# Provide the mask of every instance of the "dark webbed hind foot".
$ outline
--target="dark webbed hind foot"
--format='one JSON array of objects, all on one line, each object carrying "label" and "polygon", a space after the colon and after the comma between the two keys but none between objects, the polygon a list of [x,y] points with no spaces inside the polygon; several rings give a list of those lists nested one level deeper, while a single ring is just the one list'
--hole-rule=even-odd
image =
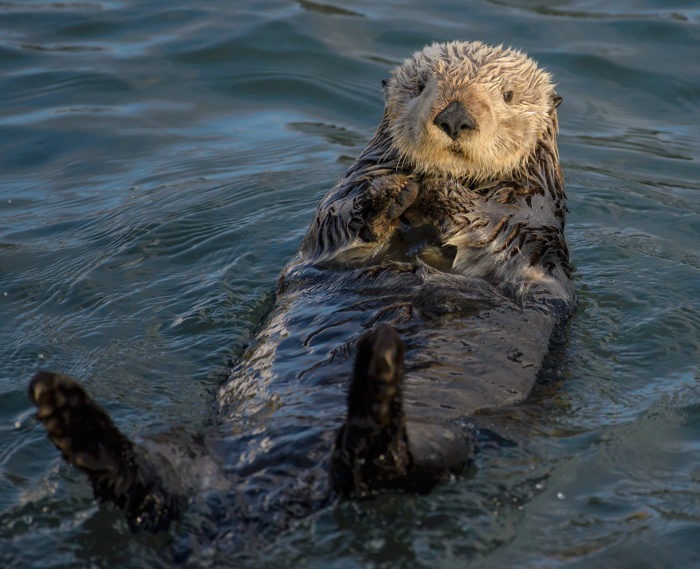
[{"label": "dark webbed hind foot", "polygon": [[133,454],[133,444],[117,429],[106,412],[97,405],[86,393],[78,383],[69,377],[48,372],[39,372],[32,379],[29,386],[29,398],[37,408],[37,416],[46,429],[50,439],[68,461],[89,473],[111,473],[125,466]]},{"label": "dark webbed hind foot", "polygon": [[359,341],[352,382],[348,394],[348,412],[347,417],[337,436],[331,462],[331,480],[335,490],[344,495],[366,496],[377,490],[408,487],[412,484],[409,475],[413,462],[408,447],[405,420],[402,405],[402,391],[404,346],[395,330],[389,326],[381,325],[371,332],[364,334]]},{"label": "dark webbed hind foot", "polygon": [[37,408],[37,416],[46,429],[50,439],[67,461],[84,471],[91,481],[95,498],[102,501],[109,501],[126,511],[128,522],[132,530],[158,531],[167,527],[170,521],[178,517],[186,502],[182,496],[168,492],[147,454],[120,432],[105,411],[92,400],[77,382],[69,377],[49,372],[39,372],[32,379],[29,386],[29,398]]},{"label": "dark webbed hind foot", "polygon": [[470,463],[473,453],[471,433],[462,428],[445,423],[406,422],[403,406],[404,345],[394,329],[386,325],[380,325],[374,330],[363,335],[359,341],[352,382],[348,394],[348,410],[346,420],[338,432],[331,460],[331,483],[335,490],[345,496],[366,496],[382,490],[395,489],[423,493],[458,474]]}]

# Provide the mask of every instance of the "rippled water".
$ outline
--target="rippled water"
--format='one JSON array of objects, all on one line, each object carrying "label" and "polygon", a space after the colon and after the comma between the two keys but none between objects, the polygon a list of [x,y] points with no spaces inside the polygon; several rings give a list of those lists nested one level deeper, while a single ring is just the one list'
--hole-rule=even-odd
[{"label": "rippled water", "polygon": [[558,360],[562,384],[541,389],[525,405],[502,412],[512,417],[514,445],[482,451],[476,472],[425,497],[394,496],[368,503],[345,502],[265,540],[261,550],[235,552],[202,546],[195,559],[202,565],[268,567],[700,567],[700,254],[700,63],[700,10],[695,1],[613,1],[337,2],[131,0],[70,2],[0,1],[0,251],[0,526],[2,567],[159,566],[172,540],[198,521],[190,519],[166,536],[131,535],[118,512],[94,506],[84,477],[63,464],[35,421],[25,392],[28,379],[37,368],[57,369],[81,378],[130,435],[178,423],[203,429],[209,420],[211,392],[270,304],[276,275],[297,247],[316,204],[370,136],[382,113],[379,81],[410,52],[433,40],[476,39],[520,46],[554,74],[562,97],[560,147],[570,200],[568,236],[576,266],[580,306]]}]

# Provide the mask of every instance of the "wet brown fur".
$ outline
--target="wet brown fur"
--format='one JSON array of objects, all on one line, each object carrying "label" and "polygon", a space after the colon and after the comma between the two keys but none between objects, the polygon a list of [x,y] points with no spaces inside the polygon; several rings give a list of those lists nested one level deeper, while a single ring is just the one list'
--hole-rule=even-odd
[{"label": "wet brown fur", "polygon": [[[385,113],[378,130],[351,168],[321,203],[298,256],[289,264],[288,273],[303,265],[331,263],[349,266],[376,262],[396,254],[397,238],[415,236],[415,229],[429,227],[436,237],[416,257],[441,269],[509,285],[522,297],[534,285],[542,285],[558,298],[573,303],[568,252],[564,237],[565,193],[556,140],[558,127],[556,110],[561,101],[549,76],[530,58],[515,49],[491,47],[479,42],[435,43],[414,54],[395,70],[385,85]],[[475,121],[475,128],[454,140],[434,123],[436,116],[454,101],[463,106]],[[435,261],[434,248],[451,253]]]}]

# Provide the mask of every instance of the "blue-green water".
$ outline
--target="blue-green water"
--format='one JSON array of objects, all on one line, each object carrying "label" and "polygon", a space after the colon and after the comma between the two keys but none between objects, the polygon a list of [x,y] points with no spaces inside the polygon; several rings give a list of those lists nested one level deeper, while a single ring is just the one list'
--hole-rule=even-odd
[{"label": "blue-green water", "polygon": [[171,537],[185,535],[192,518],[165,536],[131,535],[118,512],[94,505],[85,478],[63,463],[34,419],[26,393],[27,381],[38,368],[57,369],[80,378],[128,434],[159,430],[176,423],[203,430],[210,416],[212,391],[269,305],[276,276],[298,245],[315,206],[367,140],[382,115],[380,80],[412,51],[434,40],[477,39],[521,47],[553,73],[562,96],[560,148],[569,196],[568,237],[574,259],[580,306],[563,349],[559,372],[565,381],[512,412],[517,445],[482,453],[475,473],[425,496],[340,504],[263,541],[254,551],[226,551],[200,544],[194,561],[202,565],[266,567],[576,567],[700,567],[700,119],[700,8],[692,1],[626,1],[336,2],[132,0],[71,2],[0,1],[0,554],[1,567],[145,567],[162,565]]}]

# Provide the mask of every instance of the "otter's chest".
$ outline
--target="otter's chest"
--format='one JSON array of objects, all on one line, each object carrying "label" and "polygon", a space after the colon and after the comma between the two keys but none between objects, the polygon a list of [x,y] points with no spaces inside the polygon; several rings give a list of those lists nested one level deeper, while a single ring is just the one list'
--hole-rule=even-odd
[{"label": "otter's chest", "polygon": [[398,233],[409,248],[408,252],[424,257],[427,250],[429,264],[435,265],[435,259],[444,268],[451,268],[458,253],[462,258],[468,251],[471,257],[493,254],[497,245],[497,237],[515,217],[523,218],[523,204],[514,197],[514,189],[505,184],[491,188],[487,191],[475,191],[453,180],[431,179],[421,181],[421,190],[415,202],[404,212]]}]

